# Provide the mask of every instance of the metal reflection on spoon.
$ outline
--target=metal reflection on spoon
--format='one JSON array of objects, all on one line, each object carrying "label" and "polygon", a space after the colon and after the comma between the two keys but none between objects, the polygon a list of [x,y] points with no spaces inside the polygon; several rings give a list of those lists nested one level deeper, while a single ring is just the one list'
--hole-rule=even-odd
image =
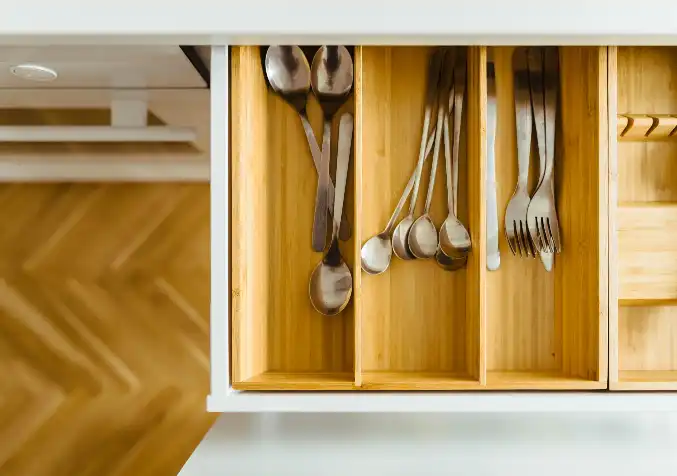
[{"label": "metal reflection on spoon", "polygon": [[[361,265],[363,270],[369,274],[380,274],[387,270],[390,263],[394,246],[391,238],[391,234],[395,225],[395,221],[400,214],[413,188],[415,176],[415,170],[411,176],[387,224],[385,230],[369,239],[363,246],[361,250]],[[426,160],[432,149],[434,142],[434,132],[429,139],[425,154]]]},{"label": "metal reflection on spoon", "polygon": [[336,171],[336,187],[331,244],[328,251],[312,273],[309,285],[309,294],[312,305],[319,312],[325,315],[335,315],[341,312],[347,305],[350,300],[352,292],[352,276],[349,268],[341,256],[338,245],[338,233],[344,200],[348,166],[350,160],[353,129],[353,117],[350,113],[346,113],[341,116],[339,128],[339,138]]},{"label": "metal reflection on spoon", "polygon": [[[308,97],[311,87],[311,70],[305,55],[299,46],[274,45],[267,49],[265,57],[265,68],[266,76],[273,90],[297,111],[303,126],[315,168],[319,173],[321,161],[321,153],[306,111]],[[341,240],[346,241],[351,237],[351,226],[344,213],[342,218],[339,236]],[[333,213],[334,193],[334,186],[330,181],[329,186],[329,194],[327,206],[329,213]]]}]

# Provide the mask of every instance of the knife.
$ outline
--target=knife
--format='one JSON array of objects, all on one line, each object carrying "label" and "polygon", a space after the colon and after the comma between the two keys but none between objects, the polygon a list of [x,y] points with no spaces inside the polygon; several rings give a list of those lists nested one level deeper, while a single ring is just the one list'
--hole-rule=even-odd
[{"label": "knife", "polygon": [[486,202],[487,264],[487,268],[492,271],[498,270],[500,263],[497,201],[496,192],[495,147],[497,115],[495,79],[495,74],[493,61],[487,64],[487,163],[486,184],[487,204]]}]

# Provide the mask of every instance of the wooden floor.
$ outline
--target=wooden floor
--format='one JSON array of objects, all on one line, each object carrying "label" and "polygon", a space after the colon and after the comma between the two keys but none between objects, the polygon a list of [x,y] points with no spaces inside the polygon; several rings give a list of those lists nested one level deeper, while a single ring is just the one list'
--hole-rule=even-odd
[{"label": "wooden floor", "polygon": [[176,475],[216,417],[205,412],[205,399],[208,392],[209,244],[209,185],[149,184],[14,184],[0,186],[0,380],[0,473],[4,475],[136,475]]}]

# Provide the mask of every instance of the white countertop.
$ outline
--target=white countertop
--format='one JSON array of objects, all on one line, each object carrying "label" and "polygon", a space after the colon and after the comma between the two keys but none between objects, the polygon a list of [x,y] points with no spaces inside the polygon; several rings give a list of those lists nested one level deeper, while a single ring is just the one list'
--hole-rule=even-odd
[{"label": "white countertop", "polygon": [[405,2],[342,0],[339,8],[311,0],[229,2],[221,0],[196,0],[167,3],[133,0],[98,1],[66,0],[12,0],[0,16],[0,43],[108,43],[221,44],[289,42],[302,43],[334,42],[347,43],[471,43],[496,44],[500,43],[617,44],[677,44],[677,8],[673,3],[661,1],[599,0],[569,0],[565,2],[551,2],[539,0],[476,0],[472,1],[420,0]]}]

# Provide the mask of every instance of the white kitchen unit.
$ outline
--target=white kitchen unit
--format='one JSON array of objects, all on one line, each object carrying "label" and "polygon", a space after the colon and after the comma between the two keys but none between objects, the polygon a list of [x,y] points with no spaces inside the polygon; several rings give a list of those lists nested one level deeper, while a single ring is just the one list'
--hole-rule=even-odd
[{"label": "white kitchen unit", "polygon": [[[12,12],[0,19],[0,43],[181,44],[210,45],[212,270],[211,283],[211,391],[206,406],[213,412],[418,412],[677,411],[677,378],[675,310],[677,276],[670,236],[677,186],[669,157],[675,152],[674,116],[677,112],[677,92],[670,86],[677,59],[677,16],[637,3],[572,1],[556,5],[535,1],[446,3],[427,1],[386,6],[350,0],[329,13],[308,1],[266,6],[249,4],[227,7],[220,2],[204,0],[162,11],[126,0],[94,7],[70,0],[44,9],[52,14],[30,20]],[[308,299],[307,278],[322,255],[311,250],[309,241],[316,176],[300,122],[293,111],[268,88],[261,65],[265,45],[291,43],[304,45],[341,44],[353,46],[355,89],[344,109],[355,114],[355,134],[345,210],[354,236],[340,247],[353,275],[352,301],[337,317],[316,314]],[[425,68],[434,46],[455,46],[466,55],[467,79],[463,133],[460,204],[474,244],[464,270],[452,275],[435,267],[432,261],[394,262],[384,275],[368,276],[359,267],[361,244],[383,228],[413,166],[418,148],[425,96]],[[515,124],[511,58],[516,46],[558,46],[559,82],[556,185],[563,247],[550,274],[536,261],[518,260],[501,241],[502,264],[498,271],[488,271],[486,251],[487,70],[495,70],[498,126],[496,152],[499,217],[514,186]],[[307,111],[318,136],[322,112],[313,101]]]}]

